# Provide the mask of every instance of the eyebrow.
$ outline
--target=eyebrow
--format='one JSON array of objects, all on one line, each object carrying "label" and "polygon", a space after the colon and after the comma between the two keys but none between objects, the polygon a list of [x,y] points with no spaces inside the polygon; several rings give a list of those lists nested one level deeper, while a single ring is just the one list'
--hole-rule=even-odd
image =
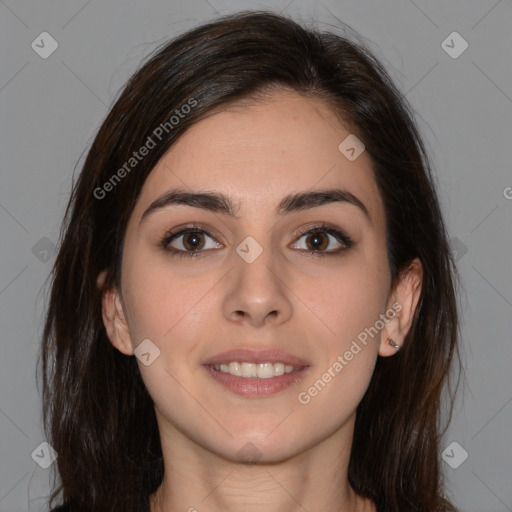
[{"label": "eyebrow", "polygon": [[[167,192],[151,203],[141,216],[140,222],[144,221],[151,213],[172,205],[184,205],[226,215],[239,219],[239,207],[226,195],[216,192],[191,192],[184,189],[174,189]],[[353,194],[345,190],[336,188],[330,189],[310,191],[290,194],[282,199],[276,210],[276,214],[283,215],[293,212],[300,211],[333,203],[348,203],[360,209],[371,224],[372,220],[365,204]]]}]

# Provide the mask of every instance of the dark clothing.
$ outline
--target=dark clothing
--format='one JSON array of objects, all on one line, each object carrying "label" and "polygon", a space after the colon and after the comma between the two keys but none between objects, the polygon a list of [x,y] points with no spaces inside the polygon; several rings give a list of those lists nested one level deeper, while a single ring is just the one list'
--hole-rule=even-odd
[{"label": "dark clothing", "polygon": [[[70,512],[71,510],[69,506],[70,505],[63,505],[58,507],[51,510],[50,512]],[[142,507],[138,509],[138,512],[150,512],[149,505],[148,503],[147,505]]]}]

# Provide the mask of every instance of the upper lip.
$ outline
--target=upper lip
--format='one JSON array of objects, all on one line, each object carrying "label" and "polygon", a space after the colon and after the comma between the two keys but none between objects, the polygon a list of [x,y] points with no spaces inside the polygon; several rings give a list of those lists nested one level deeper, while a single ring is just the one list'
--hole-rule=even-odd
[{"label": "upper lip", "polygon": [[308,362],[298,357],[274,348],[266,349],[250,349],[240,348],[226,351],[213,356],[204,361],[203,365],[212,365],[233,362],[266,363],[275,363],[279,362],[296,367],[304,367],[309,366]]}]

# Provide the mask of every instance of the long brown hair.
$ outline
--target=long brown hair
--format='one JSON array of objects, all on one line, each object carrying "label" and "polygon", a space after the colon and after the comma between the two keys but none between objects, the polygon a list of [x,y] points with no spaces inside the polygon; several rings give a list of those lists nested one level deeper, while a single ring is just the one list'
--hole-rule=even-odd
[{"label": "long brown hair", "polygon": [[[361,42],[357,44],[342,36],[303,27],[288,18],[265,11],[243,11],[195,28],[158,48],[128,82],[99,129],[72,192],[62,228],[60,248],[51,276],[51,292],[42,342],[43,400],[44,423],[49,442],[58,453],[56,464],[60,481],[52,491],[51,507],[60,495],[71,511],[103,512],[148,510],[148,496],[159,487],[163,476],[162,452],[153,403],[143,383],[134,357],[127,357],[114,348],[107,338],[101,315],[101,291],[120,284],[120,265],[126,224],[146,178],[156,164],[186,129],[222,105],[256,96],[273,87],[284,87],[325,101],[365,144],[385,206],[390,269],[394,283],[416,256],[423,266],[423,282],[419,303],[403,351],[391,358],[379,358],[368,390],[358,408],[348,479],[356,492],[375,501],[378,512],[433,511],[456,510],[444,496],[440,463],[440,440],[443,432],[441,402],[453,362],[461,361],[458,355],[457,273],[452,258],[428,156],[413,119],[412,110],[380,62]],[[155,144],[144,158],[129,163],[134,151],[147,144],[150,137]],[[192,106],[175,123],[169,119],[186,104]],[[102,290],[96,286],[99,272],[109,271]]]}]

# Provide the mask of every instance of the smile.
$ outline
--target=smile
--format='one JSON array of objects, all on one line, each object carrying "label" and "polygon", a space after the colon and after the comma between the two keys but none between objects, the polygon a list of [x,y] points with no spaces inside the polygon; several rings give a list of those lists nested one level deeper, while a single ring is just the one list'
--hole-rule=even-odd
[{"label": "smile", "polygon": [[299,370],[304,367],[296,367],[279,362],[274,363],[268,362],[261,363],[237,362],[231,362],[220,364],[210,365],[214,370],[240,377],[249,378],[267,379],[291,373]]}]

